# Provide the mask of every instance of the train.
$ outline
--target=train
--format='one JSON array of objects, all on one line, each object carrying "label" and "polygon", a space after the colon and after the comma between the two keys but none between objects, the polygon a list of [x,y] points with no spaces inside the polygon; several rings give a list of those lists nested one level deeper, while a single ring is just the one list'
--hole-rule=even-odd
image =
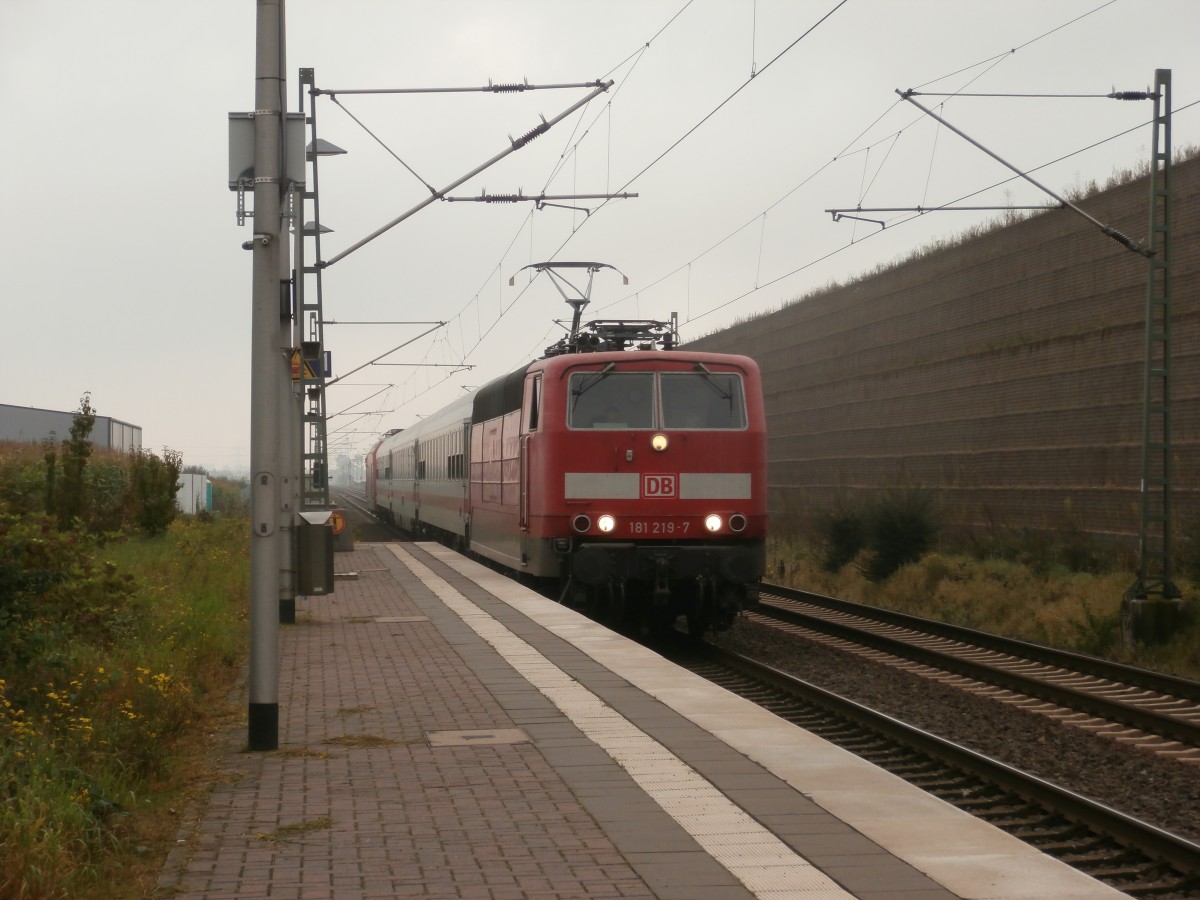
[{"label": "train", "polygon": [[660,633],[685,617],[689,634],[729,628],[738,612],[756,603],[765,566],[766,512],[766,429],[760,373],[755,362],[746,356],[690,351],[679,346],[677,320],[598,320],[580,324],[582,304],[576,303],[570,331],[539,359],[494,380],[406,429],[387,432],[366,457],[367,492],[374,514],[420,538],[440,540],[525,581],[549,586],[559,599],[606,623]]}]

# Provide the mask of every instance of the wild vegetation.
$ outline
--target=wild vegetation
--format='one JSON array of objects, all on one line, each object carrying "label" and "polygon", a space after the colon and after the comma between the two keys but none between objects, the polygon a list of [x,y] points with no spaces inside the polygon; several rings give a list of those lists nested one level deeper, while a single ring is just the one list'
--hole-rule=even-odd
[{"label": "wild vegetation", "polygon": [[59,531],[80,530],[94,534],[113,533],[136,527],[151,535],[163,532],[175,518],[174,490],[183,465],[179,453],[165,448],[161,456],[139,448],[123,453],[95,448],[90,439],[96,416],[88,394],[83,395],[68,436],[61,444],[49,439],[40,445],[12,443],[0,445],[0,502],[7,511],[18,516],[42,514],[55,520]]},{"label": "wild vegetation", "polygon": [[939,529],[934,513],[934,496],[929,490],[915,489],[894,489],[869,502],[858,501],[846,496],[839,497],[833,506],[818,512],[817,527],[820,538],[818,561],[822,569],[832,574],[853,561],[864,577],[873,582],[882,582],[904,565],[918,561],[932,546]]},{"label": "wild vegetation", "polygon": [[1185,599],[1178,631],[1169,641],[1151,647],[1122,639],[1121,600],[1136,578],[1136,549],[1102,544],[1082,533],[1068,530],[1055,534],[994,528],[950,535],[940,529],[930,495],[918,489],[895,489],[873,504],[857,504],[844,498],[815,516],[813,528],[775,523],[768,549],[768,580],[810,591],[1099,656],[1200,680],[1200,621],[1193,609],[1200,580],[1200,521],[1188,521],[1175,545],[1175,583]]},{"label": "wild vegetation", "polygon": [[191,765],[227,695],[244,651],[248,573],[245,518],[220,515],[176,521],[173,497],[180,464],[178,454],[138,451],[125,455],[97,450],[88,439],[94,415],[86,395],[66,441],[40,446],[0,444],[0,800],[0,898],[137,897],[149,895],[163,852],[179,825],[172,811],[184,802]]}]

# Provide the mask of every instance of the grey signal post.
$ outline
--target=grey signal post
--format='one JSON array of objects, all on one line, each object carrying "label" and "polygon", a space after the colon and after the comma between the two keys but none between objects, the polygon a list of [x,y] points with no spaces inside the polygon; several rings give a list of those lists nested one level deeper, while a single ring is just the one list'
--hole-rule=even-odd
[{"label": "grey signal post", "polygon": [[281,543],[280,515],[281,505],[281,398],[289,375],[289,362],[281,342],[281,253],[287,252],[282,237],[282,175],[280,163],[285,119],[283,62],[284,28],[284,0],[258,0],[256,24],[254,183],[254,223],[252,275],[251,416],[251,568],[248,745],[253,752],[278,749],[279,693],[278,657]]},{"label": "grey signal post", "polygon": [[1139,551],[1137,578],[1127,591],[1122,601],[1122,629],[1126,642],[1162,643],[1177,633],[1182,612],[1182,595],[1172,576],[1172,455],[1171,432],[1172,400],[1171,345],[1172,294],[1171,209],[1171,69],[1159,69],[1155,71],[1153,132],[1150,171],[1149,267],[1146,307],[1143,389]]}]

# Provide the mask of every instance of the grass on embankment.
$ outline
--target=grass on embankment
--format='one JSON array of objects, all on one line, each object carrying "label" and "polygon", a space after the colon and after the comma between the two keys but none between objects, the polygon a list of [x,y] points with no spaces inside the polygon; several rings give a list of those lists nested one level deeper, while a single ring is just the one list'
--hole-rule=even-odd
[{"label": "grass on embankment", "polygon": [[175,523],[158,538],[126,537],[101,543],[77,533],[60,533],[37,517],[0,517],[0,786],[0,896],[11,898],[148,897],[167,851],[178,831],[177,809],[183,809],[216,719],[229,713],[226,701],[246,649],[247,525],[241,518],[207,523]]},{"label": "grass on embankment", "polygon": [[1176,582],[1184,598],[1184,614],[1179,633],[1167,643],[1154,647],[1122,645],[1120,601],[1136,577],[1124,567],[1089,566],[1103,571],[1081,572],[1062,565],[1043,565],[1040,559],[977,558],[968,554],[930,553],[877,583],[867,579],[853,561],[831,574],[823,569],[811,547],[795,537],[772,537],[768,544],[768,580],[796,588],[1114,660],[1194,679],[1200,679],[1200,623],[1193,611],[1198,586],[1180,578]]}]

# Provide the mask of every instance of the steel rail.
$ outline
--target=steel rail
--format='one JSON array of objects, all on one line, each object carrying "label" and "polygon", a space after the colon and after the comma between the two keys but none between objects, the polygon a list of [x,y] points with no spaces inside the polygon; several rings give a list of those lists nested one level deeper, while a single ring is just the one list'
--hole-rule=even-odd
[{"label": "steel rail", "polygon": [[958,745],[791,675],[738,654],[708,645],[696,648],[711,663],[737,672],[790,695],[797,696],[830,712],[940,761],[945,765],[967,772],[1041,807],[1050,809],[1169,864],[1190,876],[1200,875],[1200,845],[1183,837],[1087,798],[980,753]]},{"label": "steel rail", "polygon": [[[1200,747],[1200,725],[1175,716],[1129,703],[1108,699],[1092,691],[1058,684],[1014,671],[1009,667],[968,659],[955,653],[924,646],[902,638],[880,634],[849,624],[834,622],[797,611],[772,606],[768,603],[760,606],[758,612],[938,669],[1004,688],[1014,692],[1038,698],[1110,721],[1115,721],[1154,735],[1170,738],[1192,747]],[[867,608],[853,611],[854,615],[870,619],[874,610]]]},{"label": "steel rail", "polygon": [[1048,665],[1060,667],[1200,703],[1200,682],[1013,638],[1009,638],[938,621],[773,584],[763,583],[762,591],[785,599],[801,601],[832,610],[874,619],[881,622],[975,645],[984,648],[1021,657]]}]

